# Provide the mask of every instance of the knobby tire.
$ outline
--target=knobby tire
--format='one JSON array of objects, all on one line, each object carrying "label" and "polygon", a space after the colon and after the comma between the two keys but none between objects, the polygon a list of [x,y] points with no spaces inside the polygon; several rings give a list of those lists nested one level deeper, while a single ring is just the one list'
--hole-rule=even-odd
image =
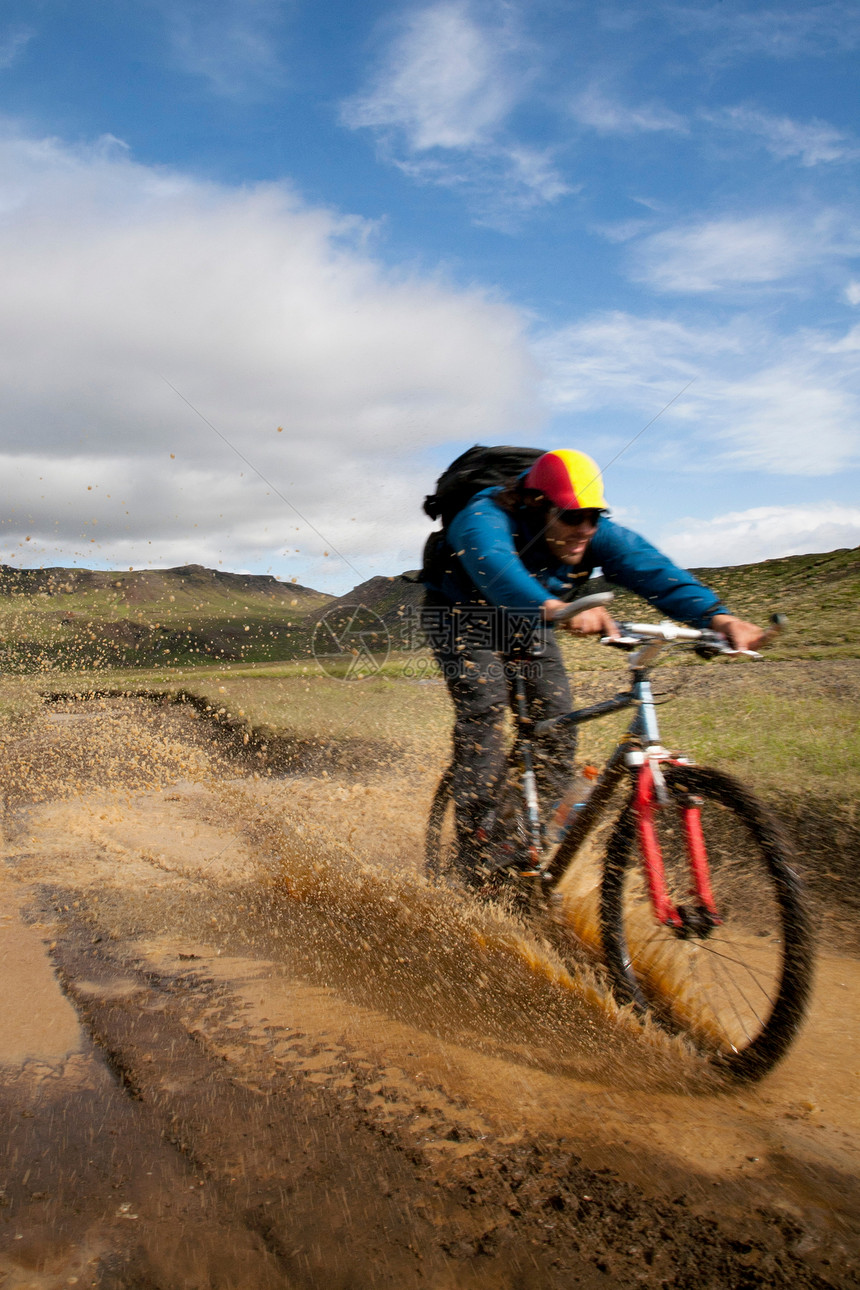
[{"label": "knobby tire", "polygon": [[425,838],[425,872],[432,881],[437,882],[443,879],[449,871],[449,858],[445,853],[443,838],[446,811],[452,798],[452,790],[454,769],[453,764],[446,769],[436,789],[429,814]]}]

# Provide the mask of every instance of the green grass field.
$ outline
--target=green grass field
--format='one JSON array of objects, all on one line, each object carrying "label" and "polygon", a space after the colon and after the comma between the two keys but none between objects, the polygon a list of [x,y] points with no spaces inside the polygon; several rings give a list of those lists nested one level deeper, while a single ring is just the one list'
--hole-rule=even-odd
[{"label": "green grass field", "polygon": [[[860,738],[856,719],[860,694],[860,659],[667,666],[655,674],[663,739],[670,748],[681,748],[701,764],[714,764],[738,776],[777,811],[796,843],[800,866],[816,898],[821,882],[837,887],[846,921],[839,937],[849,938],[860,902],[860,887],[854,858],[860,845]],[[442,681],[405,678],[402,660],[395,660],[388,673],[353,681],[322,675],[313,662],[272,665],[229,664],[193,668],[123,669],[6,677],[0,684],[0,743],[33,726],[44,695],[103,693],[191,696],[199,709],[220,725],[229,745],[244,751],[244,741],[273,773],[305,767],[323,775],[346,773],[372,777],[396,764],[405,772],[441,768],[449,758],[452,709]],[[625,725],[625,713],[582,727],[580,760],[601,764]],[[589,703],[612,694],[623,685],[623,658],[614,654],[614,669],[578,670],[574,684],[578,700]]]},{"label": "green grass field", "polygon": [[[189,693],[239,728],[300,740],[366,740],[412,755],[443,757],[450,732],[452,710],[427,651],[392,655],[366,680],[342,680],[354,660],[326,660],[325,672],[313,657],[277,658],[292,631],[300,632],[307,652],[311,622],[327,599],[307,589],[193,568],[153,574],[96,575],[91,586],[70,570],[68,583],[56,577],[50,591],[26,585],[0,595],[0,622],[7,656],[0,685],[0,718],[13,725],[41,703],[43,694],[100,692]],[[704,662],[676,651],[656,673],[657,688],[677,694],[660,711],[665,741],[753,780],[766,797],[801,801],[813,794],[838,804],[843,817],[854,820],[860,785],[857,708],[860,697],[860,561],[855,550],[708,571],[707,579],[737,612],[761,620],[774,608],[790,614],[790,627],[763,664]],[[563,636],[565,659],[585,701],[612,693],[624,683],[624,658],[595,644]],[[619,717],[583,728],[583,757],[602,760],[625,720]],[[129,622],[149,633],[144,648],[106,649],[106,624],[114,631]],[[375,579],[359,588],[366,599],[378,594],[387,617],[396,612],[399,579]],[[650,608],[624,593],[614,604],[617,617],[653,617]],[[196,633],[197,644],[186,648],[176,641],[181,633]],[[403,584],[414,603],[415,587]]]},{"label": "green grass field", "polygon": [[[781,798],[815,793],[845,802],[853,812],[860,797],[860,734],[856,715],[860,698],[860,662],[840,661],[834,664],[770,663],[701,664],[690,668],[664,668],[655,683],[661,697],[660,720],[665,742],[692,754],[702,763],[715,764],[751,780],[766,797]],[[277,667],[240,665],[186,669],[103,670],[83,676],[58,672],[41,677],[6,678],[0,688],[0,716],[13,723],[40,704],[43,693],[190,693],[231,724],[262,735],[333,742],[358,739],[386,743],[408,755],[443,755],[450,737],[451,708],[444,685],[438,680],[421,681],[387,673],[352,682],[322,675],[314,664],[293,663]],[[599,763],[607,756],[628,720],[624,713],[582,728],[580,745],[583,759]],[[584,703],[610,695],[625,684],[622,659],[615,654],[616,671],[578,671],[573,685]]]}]

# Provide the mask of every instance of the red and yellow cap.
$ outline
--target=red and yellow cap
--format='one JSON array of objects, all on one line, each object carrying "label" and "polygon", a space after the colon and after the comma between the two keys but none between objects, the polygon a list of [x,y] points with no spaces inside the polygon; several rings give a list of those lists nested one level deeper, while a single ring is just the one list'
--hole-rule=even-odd
[{"label": "red and yellow cap", "polygon": [[535,463],[523,479],[523,487],[543,493],[552,504],[564,510],[583,509],[606,510],[607,504],[604,497],[602,475],[595,461],[585,453],[563,449],[545,453]]}]

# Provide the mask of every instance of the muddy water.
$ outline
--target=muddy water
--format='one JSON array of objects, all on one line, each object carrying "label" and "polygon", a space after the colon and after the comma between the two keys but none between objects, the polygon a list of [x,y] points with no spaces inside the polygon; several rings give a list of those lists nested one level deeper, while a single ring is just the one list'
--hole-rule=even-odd
[{"label": "muddy water", "polygon": [[[732,1090],[719,1085],[699,1058],[655,1028],[642,1028],[614,1006],[586,952],[572,959],[512,915],[424,885],[420,874],[423,822],[443,751],[398,776],[366,768],[338,779],[237,774],[207,727],[187,714],[143,705],[112,704],[53,711],[39,730],[6,749],[6,932],[0,920],[0,953],[15,965],[32,1006],[7,1008],[1,1059],[18,1091],[56,1073],[87,1046],[76,1015],[138,1092],[165,1067],[167,1034],[148,1033],[149,1052],[122,1031],[144,1012],[167,1016],[209,1058],[230,1067],[234,1084],[258,1093],[279,1078],[327,1099],[327,1120],[369,1127],[440,1180],[483,1176],[489,1157],[498,1173],[538,1142],[571,1153],[590,1171],[606,1170],[660,1204],[681,1195],[695,1213],[720,1214],[731,1229],[761,1206],[785,1223],[793,1255],[831,1284],[847,1284],[857,1218],[858,1113],[857,962],[824,946],[809,1020],[789,1058],[758,1087]],[[52,993],[44,941],[60,966],[69,998]],[[181,1062],[155,1100],[184,1096]],[[28,900],[43,911],[28,928],[16,913]],[[594,880],[587,861],[570,886],[586,892]],[[632,1254],[630,1282],[651,1276]],[[755,1284],[781,1284],[778,1260],[766,1279]],[[541,1232],[551,1251],[564,1238]],[[430,1284],[446,1284],[440,1263]]]}]

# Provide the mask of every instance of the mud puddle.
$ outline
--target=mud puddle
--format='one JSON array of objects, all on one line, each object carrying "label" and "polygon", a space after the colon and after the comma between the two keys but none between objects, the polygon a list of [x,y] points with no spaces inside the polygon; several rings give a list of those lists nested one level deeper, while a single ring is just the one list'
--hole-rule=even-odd
[{"label": "mud puddle", "polygon": [[[258,1269],[256,1284],[697,1285],[848,1285],[856,1249],[858,1125],[853,1093],[860,1056],[846,1038],[855,1034],[856,962],[825,955],[810,1019],[789,1060],[755,1089],[725,1090],[684,1046],[619,1014],[586,962],[573,973],[544,940],[503,911],[481,909],[419,880],[423,821],[436,769],[324,779],[239,777],[220,760],[205,724],[178,712],[116,704],[61,713],[38,738],[7,760],[6,865],[32,925],[19,933],[46,942],[86,1034],[75,1051],[46,1063],[20,1046],[5,1061],[4,1106],[54,1108],[9,1163],[20,1183],[16,1201],[0,1211],[8,1284],[65,1285],[48,1265],[60,1257],[35,1213],[23,1166],[59,1128],[141,1113],[120,1131],[129,1175],[160,1178],[151,1195],[172,1202],[202,1180],[211,1206],[201,1220],[207,1255],[194,1282],[178,1264],[152,1262],[166,1209],[151,1203],[144,1220],[101,1215],[67,1238],[68,1259],[90,1257],[91,1284],[132,1284],[129,1268],[147,1269],[148,1285],[245,1285],[234,1264],[216,1273],[217,1249],[239,1238]],[[29,1213],[37,1238],[17,1264],[13,1226]],[[57,1177],[81,1177],[74,1144],[55,1154]],[[84,1106],[74,1085],[76,1059],[96,1071]],[[53,1223],[73,1202],[57,1181]],[[53,1069],[50,1098],[32,1062]],[[114,1155],[99,1166],[113,1191]],[[150,1155],[162,1162],[150,1175],[139,1164]]]}]

